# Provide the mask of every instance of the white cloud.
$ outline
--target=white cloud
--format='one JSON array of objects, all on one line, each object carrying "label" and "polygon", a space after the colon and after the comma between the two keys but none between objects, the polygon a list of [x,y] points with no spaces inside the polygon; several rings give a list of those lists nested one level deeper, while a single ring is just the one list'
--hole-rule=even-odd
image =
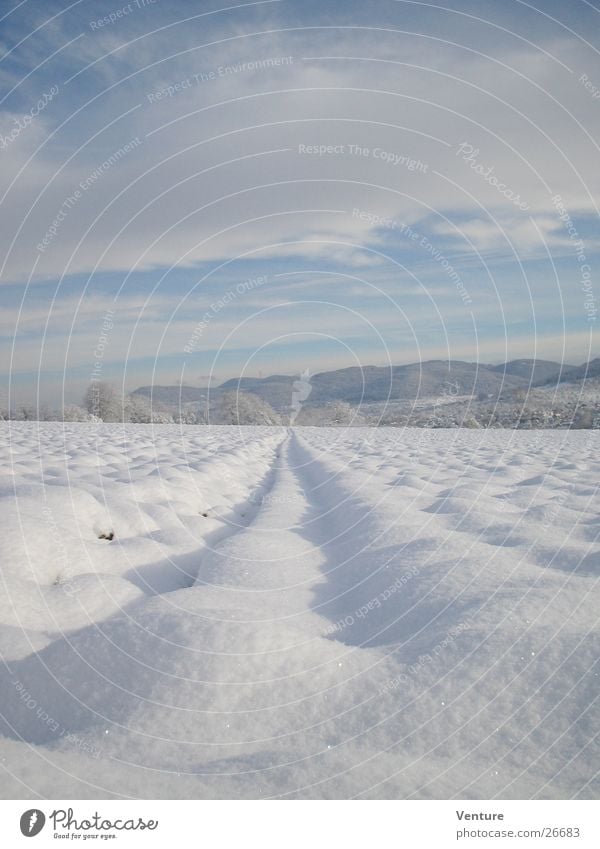
[{"label": "white cloud", "polygon": [[[424,41],[417,45],[392,34],[311,34],[247,37],[168,59],[178,46],[169,30],[163,38],[142,40],[77,78],[82,84],[94,75],[112,85],[134,74],[81,112],[27,166],[0,208],[3,230],[12,235],[23,224],[18,240],[7,256],[3,280],[26,279],[37,255],[36,247],[80,182],[124,145],[138,136],[143,143],[102,175],[71,208],[39,260],[36,275],[48,278],[98,269],[120,271],[220,260],[256,250],[264,257],[325,257],[357,267],[373,261],[359,251],[347,252],[314,243],[321,233],[334,241],[379,246],[380,235],[374,225],[351,216],[355,206],[402,223],[433,219],[436,232],[447,235],[453,230],[438,214],[449,216],[480,251],[503,246],[502,228],[522,257],[539,255],[543,248],[525,213],[521,213],[455,153],[462,140],[479,150],[477,159],[526,200],[551,249],[565,250],[564,234],[556,225],[551,193],[561,193],[573,214],[591,213],[600,187],[596,147],[565,110],[570,110],[592,136],[600,134],[599,117],[586,91],[557,61],[532,48],[513,49],[500,64],[449,45]],[[151,104],[147,95],[222,65],[265,58],[292,56],[294,62],[265,70],[243,71],[191,86]],[[9,173],[15,174],[52,126],[50,114],[44,114],[4,153]],[[298,145],[337,145],[341,153],[320,156],[298,154]],[[551,44],[552,55],[572,61],[574,46],[569,40]],[[426,174],[391,163],[398,155],[422,160]],[[305,55],[369,57],[369,63],[358,58],[302,61]],[[108,123],[140,103],[140,107],[110,127]],[[89,54],[89,39],[82,39],[76,49]],[[368,154],[353,153],[351,145],[370,149]],[[281,245],[296,242],[302,233],[309,243]],[[79,149],[73,160],[64,168],[66,158]],[[63,106],[71,92],[62,90]]]},{"label": "white cloud", "polygon": [[[240,20],[233,14],[162,29],[167,13],[92,34],[85,19],[62,16],[24,45],[23,63],[31,68],[83,29],[86,33],[40,75],[25,81],[0,117],[1,134],[54,82],[60,95],[1,151],[0,224],[4,235],[1,282],[23,284],[34,270],[34,294],[28,297],[17,329],[15,285],[0,330],[9,339],[18,329],[14,367],[21,372],[52,369],[70,368],[83,368],[90,361],[103,312],[113,301],[103,294],[102,273],[111,272],[123,282],[106,368],[126,364],[141,378],[144,359],[176,358],[216,288],[229,288],[236,257],[246,257],[270,282],[214,317],[203,339],[206,351],[216,347],[254,310],[266,309],[283,298],[329,300],[362,312],[381,332],[398,362],[417,357],[390,302],[369,283],[396,299],[414,328],[425,356],[477,357],[469,313],[441,264],[417,242],[423,235],[465,278],[480,339],[479,358],[502,359],[506,334],[512,356],[552,355],[561,338],[543,323],[574,318],[573,349],[584,352],[583,310],[573,246],[551,198],[558,193],[583,236],[588,256],[599,254],[600,238],[590,236],[600,184],[597,164],[600,112],[579,78],[598,58],[563,30],[560,39],[539,35],[537,46],[462,17],[445,31],[446,13],[435,16],[434,38],[373,29],[279,29],[274,12],[265,7]],[[253,318],[228,343],[230,354],[256,349],[275,334],[283,335],[291,369],[301,334],[335,332],[358,351],[369,338],[359,320],[340,310],[335,313],[310,309]],[[57,278],[78,273],[93,291],[82,299],[58,288],[43,349],[40,341]],[[571,258],[572,274],[555,286],[551,262],[524,281],[517,263],[545,259]],[[141,271],[188,268],[189,283],[181,273],[166,279],[148,303],[139,290]],[[14,65],[2,79],[11,88],[20,78]],[[470,162],[458,153],[462,141],[477,152]],[[327,363],[347,364],[342,353],[331,351]],[[378,341],[370,347],[368,361],[378,362]],[[498,189],[525,201],[525,211]],[[348,274],[348,279],[325,274],[329,268]],[[522,328],[538,322],[538,337]],[[267,68],[259,62],[275,57],[282,60]],[[209,276],[184,300],[205,271]],[[292,274],[313,268],[310,278]],[[46,300],[38,284],[48,281]],[[324,146],[322,156],[306,148]],[[147,26],[158,32],[138,37]],[[307,365],[319,367],[319,354]]]}]

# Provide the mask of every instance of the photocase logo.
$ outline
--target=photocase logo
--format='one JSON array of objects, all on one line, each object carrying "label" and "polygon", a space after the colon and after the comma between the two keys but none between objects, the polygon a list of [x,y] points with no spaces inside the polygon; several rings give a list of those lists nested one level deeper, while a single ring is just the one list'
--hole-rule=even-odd
[{"label": "photocase logo", "polygon": [[294,381],[292,387],[292,401],[291,405],[292,411],[290,417],[290,425],[293,424],[296,418],[302,409],[303,403],[308,397],[312,391],[312,386],[310,382],[310,377],[309,370],[305,369],[301,374],[299,379]]},{"label": "photocase logo", "polygon": [[23,813],[20,819],[20,828],[23,835],[27,837],[32,837],[38,835],[45,825],[45,815],[40,809],[30,809]]}]

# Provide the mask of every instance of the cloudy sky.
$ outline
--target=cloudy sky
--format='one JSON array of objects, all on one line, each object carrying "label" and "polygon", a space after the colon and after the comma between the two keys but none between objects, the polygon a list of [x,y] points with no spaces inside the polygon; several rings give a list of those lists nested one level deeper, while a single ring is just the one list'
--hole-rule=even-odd
[{"label": "cloudy sky", "polygon": [[599,262],[600,11],[587,0],[418,3],[398,0],[365,3],[276,0],[228,5],[216,2],[22,0],[2,3],[0,24],[1,340],[5,395],[12,399],[77,400],[93,374],[131,389],[150,382],[202,385],[232,377],[446,358],[495,363],[521,356],[579,362],[598,354],[594,341]]}]

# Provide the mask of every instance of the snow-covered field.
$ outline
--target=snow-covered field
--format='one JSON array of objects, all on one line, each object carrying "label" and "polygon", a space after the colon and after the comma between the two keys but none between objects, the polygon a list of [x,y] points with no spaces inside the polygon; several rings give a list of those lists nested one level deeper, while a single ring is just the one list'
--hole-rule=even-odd
[{"label": "snow-covered field", "polygon": [[0,765],[0,791],[4,797],[270,798],[494,798],[587,798],[599,796],[599,581],[598,434],[593,432],[361,429],[284,429],[5,423],[0,431],[2,605],[0,609]]}]

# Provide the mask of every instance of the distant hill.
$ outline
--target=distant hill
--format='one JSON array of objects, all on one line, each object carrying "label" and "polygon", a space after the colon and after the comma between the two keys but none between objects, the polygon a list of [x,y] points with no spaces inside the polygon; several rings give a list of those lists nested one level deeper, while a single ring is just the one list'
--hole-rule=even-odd
[{"label": "distant hill", "polygon": [[540,384],[556,380],[559,375],[576,368],[573,366],[556,362],[536,359],[517,359],[495,366],[488,366],[492,371],[522,378],[528,383],[533,385]]},{"label": "distant hill", "polygon": [[[219,392],[230,391],[248,392],[257,396],[279,412],[289,411],[292,397],[292,385],[298,376],[275,375],[264,378],[239,378],[228,380],[216,389],[215,398]],[[211,398],[215,391],[211,389]]]},{"label": "distant hill", "polygon": [[151,399],[156,402],[170,406],[176,406],[189,403],[198,402],[204,399],[208,390],[204,388],[193,387],[182,385],[165,386],[159,385],[139,387],[130,394],[135,395],[139,395]]},{"label": "distant hill", "polygon": [[522,379],[495,373],[485,366],[458,361],[428,361],[401,366],[360,368],[354,367],[315,375],[310,379],[313,390],[306,403],[312,406],[317,406],[334,401],[344,401],[354,405],[392,400],[410,400],[433,396],[476,394],[480,393],[497,394],[503,389],[519,387],[523,383]]},{"label": "distant hill", "polygon": [[[595,358],[587,363],[577,366],[565,367],[557,382],[563,383],[566,382],[575,382],[590,378],[600,377],[600,358]],[[553,382],[551,379],[545,381],[546,384]]]},{"label": "distant hill", "polygon": [[[354,367],[319,373],[309,377],[312,390],[304,404],[309,407],[317,407],[340,401],[356,406],[362,403],[374,403],[388,400],[411,400],[433,396],[476,395],[486,395],[497,396],[504,392],[527,385],[532,374],[544,377],[552,370],[555,375],[560,371],[560,363],[546,363],[538,371],[532,364],[527,368],[521,366],[519,374],[504,366],[489,366],[459,361],[434,361],[399,366],[385,367],[367,366],[362,368]],[[256,394],[279,410],[290,405],[292,377],[286,379],[279,377],[273,381],[269,378],[239,381],[239,389]],[[238,381],[230,381],[225,385],[231,389],[238,385]]]},{"label": "distant hill", "polygon": [[[487,365],[458,361],[435,360],[392,367],[367,366],[363,368],[353,367],[318,373],[310,376],[311,392],[303,402],[304,407],[321,407],[338,402],[346,402],[354,406],[391,400],[413,400],[431,397],[465,395],[494,397],[506,396],[513,390],[522,387],[548,385],[557,382],[577,381],[586,376],[600,375],[600,358],[578,367],[545,360],[523,359],[510,361],[499,365]],[[298,379],[297,375],[271,375],[263,378],[248,378],[232,379],[215,388],[210,388],[210,398],[216,401],[224,391],[239,391],[255,395],[279,412],[290,411],[294,381]],[[154,401],[169,407],[206,402],[209,389],[184,386],[165,386],[141,387],[132,393],[152,397]]]}]

